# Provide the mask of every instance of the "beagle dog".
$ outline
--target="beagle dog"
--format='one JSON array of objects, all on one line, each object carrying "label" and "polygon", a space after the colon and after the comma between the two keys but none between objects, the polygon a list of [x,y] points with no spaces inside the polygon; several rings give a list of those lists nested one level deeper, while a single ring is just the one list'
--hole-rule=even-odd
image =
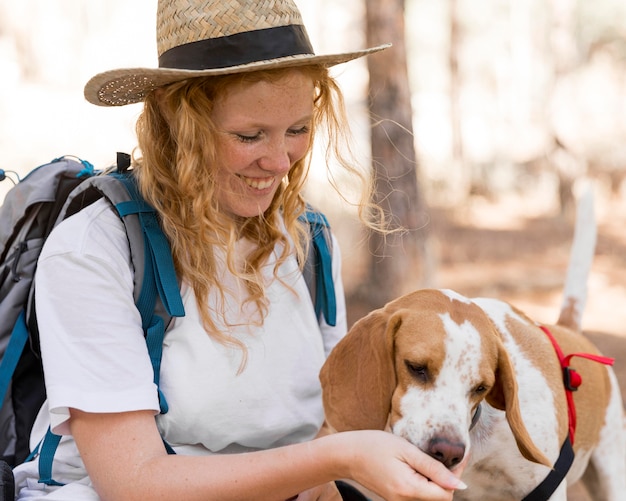
[{"label": "beagle dog", "polygon": [[[626,447],[623,406],[617,381],[612,369],[600,361],[598,350],[580,333],[580,306],[584,288],[571,279],[557,326],[541,326],[512,305],[496,299],[480,298],[470,299],[450,290],[422,289],[398,298],[358,321],[332,351],[320,374],[327,422],[333,430],[384,429],[403,437],[451,469],[466,459],[467,464],[462,477],[469,489],[455,493],[455,501],[567,500],[567,487],[582,478],[594,501],[623,501],[626,497]],[[564,373],[573,370],[580,386],[569,394],[564,386]],[[564,354],[586,354],[572,359],[566,372],[557,354],[559,350]],[[562,469],[562,461],[567,448],[572,467]],[[554,485],[542,495],[536,491],[547,483],[549,477]],[[578,264],[569,276],[582,276],[579,259]],[[576,432],[569,434],[573,418]],[[575,238],[573,257],[577,255]],[[567,403],[573,394],[573,406]]]}]

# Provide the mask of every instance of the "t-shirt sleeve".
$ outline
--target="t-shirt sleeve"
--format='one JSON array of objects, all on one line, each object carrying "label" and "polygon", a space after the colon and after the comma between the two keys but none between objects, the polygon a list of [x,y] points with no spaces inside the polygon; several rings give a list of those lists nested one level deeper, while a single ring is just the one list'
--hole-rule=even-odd
[{"label": "t-shirt sleeve", "polygon": [[38,265],[35,288],[35,300],[51,425],[55,433],[68,434],[69,408],[75,408],[88,412],[101,413],[147,410],[158,412],[158,397],[139,315],[133,300],[133,272],[127,238],[123,225],[108,203],[101,200],[63,222],[52,233],[45,244]]}]

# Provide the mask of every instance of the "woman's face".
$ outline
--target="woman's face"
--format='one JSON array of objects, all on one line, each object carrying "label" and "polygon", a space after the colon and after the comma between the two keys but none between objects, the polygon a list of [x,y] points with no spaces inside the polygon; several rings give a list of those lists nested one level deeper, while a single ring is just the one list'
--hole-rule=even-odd
[{"label": "woman's face", "polygon": [[250,84],[239,84],[230,88],[226,94],[216,99],[211,117],[218,131],[216,148],[218,163],[215,171],[217,195],[221,207],[230,214],[241,217],[250,217],[260,215],[268,209],[281,182],[292,166],[306,154],[310,140],[313,110],[314,87],[311,78],[294,70],[275,82],[262,81]]}]

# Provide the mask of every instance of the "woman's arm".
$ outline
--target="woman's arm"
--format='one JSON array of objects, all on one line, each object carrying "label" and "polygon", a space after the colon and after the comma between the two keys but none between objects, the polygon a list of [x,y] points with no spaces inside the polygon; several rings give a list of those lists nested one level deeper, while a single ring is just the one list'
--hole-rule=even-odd
[{"label": "woman's arm", "polygon": [[389,501],[404,499],[437,501],[452,499],[452,489],[461,487],[457,478],[442,465],[400,438],[381,431],[346,432],[327,436],[308,442],[259,452],[203,456],[167,455],[151,411],[142,411],[106,414],[87,413],[71,408],[70,428],[95,488],[103,500],[212,500],[226,501],[235,499],[284,500],[310,488],[340,478],[351,478]]}]

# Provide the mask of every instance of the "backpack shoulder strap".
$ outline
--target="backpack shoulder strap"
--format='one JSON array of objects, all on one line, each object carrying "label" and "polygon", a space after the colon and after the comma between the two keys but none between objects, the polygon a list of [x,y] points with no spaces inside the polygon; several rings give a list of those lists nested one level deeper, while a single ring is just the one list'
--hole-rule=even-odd
[{"label": "backpack shoulder strap", "polygon": [[303,274],[313,300],[316,314],[319,320],[322,314],[328,326],[336,326],[336,296],[332,273],[332,239],[330,225],[325,215],[308,204],[305,212],[300,218],[307,223],[311,239],[303,269]]}]

